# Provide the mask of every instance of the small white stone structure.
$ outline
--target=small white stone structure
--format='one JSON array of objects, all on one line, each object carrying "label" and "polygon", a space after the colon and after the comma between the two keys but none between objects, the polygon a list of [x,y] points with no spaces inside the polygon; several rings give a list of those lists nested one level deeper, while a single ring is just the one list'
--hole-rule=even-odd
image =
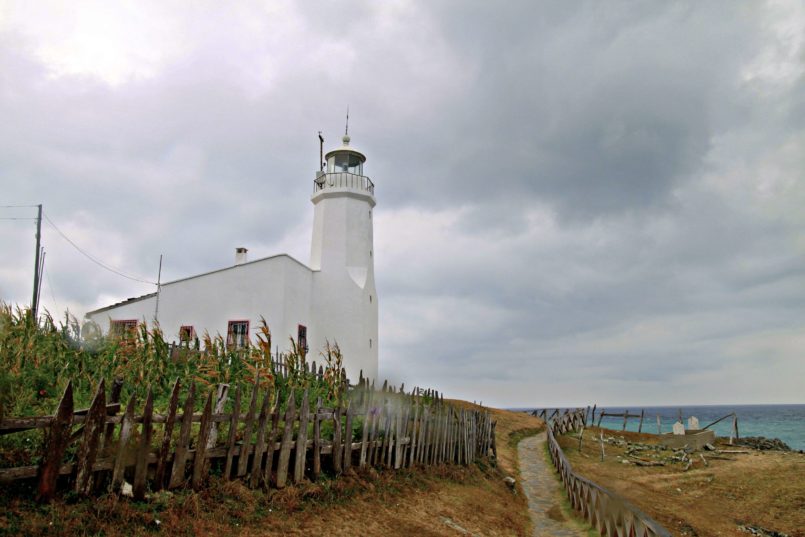
[{"label": "small white stone structure", "polygon": [[89,312],[85,318],[96,323],[103,332],[134,327],[137,323],[157,320],[167,340],[192,340],[206,332],[224,335],[230,345],[245,345],[257,328],[261,317],[270,325],[275,344],[283,351],[290,347],[289,336],[308,348],[310,357],[315,360],[327,341],[337,342],[344,356],[344,365],[350,378],[356,380],[361,370],[368,379],[376,379],[378,370],[378,306],[373,267],[373,233],[374,183],[362,173],[366,157],[349,144],[350,138],[345,134],[342,146],[325,154],[326,169],[316,173],[311,200],[314,206],[314,219],[309,267],[284,253],[248,262],[246,248],[238,248],[233,266],[160,285],[157,314],[157,292]]},{"label": "small white stone structure", "polygon": [[688,417],[688,422],[687,429],[690,431],[695,431],[700,429],[699,421],[697,417],[693,416]]}]

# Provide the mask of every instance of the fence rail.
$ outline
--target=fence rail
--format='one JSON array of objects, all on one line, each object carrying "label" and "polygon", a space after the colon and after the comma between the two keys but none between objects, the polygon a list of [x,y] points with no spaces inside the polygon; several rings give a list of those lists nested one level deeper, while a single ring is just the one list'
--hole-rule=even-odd
[{"label": "fence rail", "polygon": [[574,472],[557,440],[558,435],[583,428],[586,422],[587,412],[584,408],[573,411],[567,411],[549,422],[547,430],[548,443],[551,459],[561,479],[571,504],[600,534],[610,537],[671,537],[670,532],[625,499]]},{"label": "fence rail", "polygon": [[[220,384],[203,393],[192,383],[184,389],[178,378],[173,386],[166,413],[155,414],[151,390],[140,404],[133,394],[119,415],[122,383],[114,383],[108,397],[104,381],[100,381],[89,409],[74,411],[72,384],[68,384],[53,416],[3,419],[0,423],[0,435],[38,428],[45,430],[39,465],[0,469],[0,483],[37,478],[37,498],[45,502],[57,494],[57,488],[69,487],[82,496],[104,491],[118,492],[124,480],[131,483],[135,499],[143,499],[147,490],[205,485],[212,467],[225,479],[242,479],[249,487],[284,487],[288,484],[317,479],[324,468],[338,474],[353,467],[375,466],[396,469],[418,465],[467,464],[496,452],[493,423],[487,411],[462,410],[441,402],[436,394],[428,399],[388,388],[373,390],[364,379],[348,391],[342,404],[323,405],[320,397],[311,405],[308,389],[290,390],[282,402],[273,389],[253,385],[250,396],[237,385],[229,412],[223,411],[230,397],[230,385]],[[204,400],[202,413],[193,412],[195,405]]]}]

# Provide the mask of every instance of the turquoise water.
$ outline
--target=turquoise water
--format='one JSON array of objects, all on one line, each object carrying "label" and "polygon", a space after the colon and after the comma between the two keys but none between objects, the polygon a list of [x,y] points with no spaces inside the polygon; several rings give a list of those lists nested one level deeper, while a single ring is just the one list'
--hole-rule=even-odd
[{"label": "turquoise water", "polygon": [[[763,436],[769,438],[778,438],[796,450],[805,450],[805,405],[740,405],[716,406],[657,407],[642,407],[645,412],[643,432],[657,433],[657,416],[660,415],[662,432],[669,433],[681,410],[685,426],[689,416],[697,417],[702,428],[726,414],[736,412],[738,419],[739,436]],[[732,428],[732,418],[730,417],[712,427],[718,436],[728,437]],[[611,417],[604,417],[600,426],[620,431],[623,426],[623,418]],[[626,409],[632,414],[640,414],[641,407],[609,407],[604,409],[607,412],[621,413]],[[626,430],[637,431],[640,418],[629,418]],[[596,409],[596,422],[601,409]]]}]

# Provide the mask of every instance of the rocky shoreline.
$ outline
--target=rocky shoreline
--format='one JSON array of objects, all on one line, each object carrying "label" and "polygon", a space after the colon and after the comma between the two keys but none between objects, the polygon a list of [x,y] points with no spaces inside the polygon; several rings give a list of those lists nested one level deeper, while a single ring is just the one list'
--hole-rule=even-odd
[{"label": "rocky shoreline", "polygon": [[744,446],[763,451],[783,451],[788,452],[793,451],[786,443],[777,438],[768,438],[760,436],[753,437],[747,437],[741,438],[735,443],[738,445]]}]

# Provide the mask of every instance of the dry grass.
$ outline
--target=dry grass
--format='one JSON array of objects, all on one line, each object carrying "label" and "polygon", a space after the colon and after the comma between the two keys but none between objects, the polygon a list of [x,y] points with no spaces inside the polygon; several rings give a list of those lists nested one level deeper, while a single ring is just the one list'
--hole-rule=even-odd
[{"label": "dry grass", "polygon": [[[724,455],[728,460],[708,458],[708,466],[695,454],[693,466],[687,471],[679,464],[656,467],[640,467],[622,462],[625,448],[605,443],[605,462],[600,462],[600,445],[592,439],[598,436],[598,428],[586,429],[581,454],[576,436],[560,438],[561,446],[576,471],[601,485],[622,495],[664,525],[675,535],[700,536],[728,536],[745,537],[750,534],[738,530],[739,525],[751,525],[788,534],[793,537],[805,537],[805,454],[751,451],[747,454]],[[605,430],[605,434],[643,443],[654,443],[657,438],[651,435]],[[749,449],[718,445],[723,449]]]},{"label": "dry grass", "polygon": [[0,491],[0,535],[146,535],[158,532],[171,535],[369,535],[407,535],[448,536],[462,535],[517,536],[530,535],[530,520],[524,495],[510,490],[503,482],[504,475],[516,474],[516,449],[509,441],[518,431],[539,429],[542,421],[522,414],[494,410],[497,425],[498,468],[480,464],[467,467],[445,466],[422,469],[377,472],[370,470],[277,491],[252,490],[237,482],[213,481],[210,487],[199,492],[185,491],[155,494],[149,502],[137,503],[108,495],[88,502],[66,495],[49,506],[40,506],[19,497],[32,497],[33,493]]}]

